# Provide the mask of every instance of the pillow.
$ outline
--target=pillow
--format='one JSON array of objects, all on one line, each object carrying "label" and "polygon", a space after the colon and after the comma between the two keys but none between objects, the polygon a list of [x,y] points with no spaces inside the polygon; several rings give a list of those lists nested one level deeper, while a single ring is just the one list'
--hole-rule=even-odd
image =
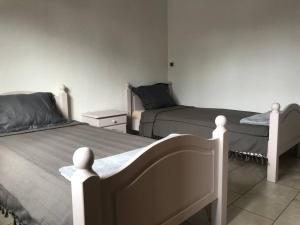
[{"label": "pillow", "polygon": [[59,111],[56,105],[54,96],[50,93],[34,93],[32,94],[1,95],[0,96],[0,133],[13,132],[31,129],[38,128],[61,123],[68,122]]},{"label": "pillow", "polygon": [[252,116],[241,119],[240,122],[242,124],[258,125],[265,126],[269,126],[270,114],[271,113],[269,110],[269,112],[258,114],[256,114]]},{"label": "pillow", "polygon": [[176,106],[176,104],[174,100],[170,94],[169,85],[167,84],[162,83],[158,83],[153,85],[136,87],[132,87],[132,91],[140,98],[145,109],[148,110],[162,108],[167,107]]}]

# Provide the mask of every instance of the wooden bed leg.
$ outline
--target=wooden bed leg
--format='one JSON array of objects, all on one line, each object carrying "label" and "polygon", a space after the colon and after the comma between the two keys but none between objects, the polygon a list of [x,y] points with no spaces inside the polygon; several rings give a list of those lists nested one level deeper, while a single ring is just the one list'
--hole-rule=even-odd
[{"label": "wooden bed leg", "polygon": [[267,175],[267,180],[270,182],[276,183],[278,179],[279,157],[275,156],[269,157],[271,156],[268,156],[268,160]]},{"label": "wooden bed leg", "polygon": [[90,149],[86,148],[80,148],[74,153],[73,159],[74,165],[76,169],[71,181],[72,194],[73,216],[73,225],[103,225],[101,220],[102,216],[100,196],[100,179],[98,175],[92,170],[92,165],[94,161],[94,154]]},{"label": "wooden bed leg", "polygon": [[213,133],[213,138],[219,138],[219,149],[224,149],[218,153],[218,189],[217,191],[218,195],[216,201],[212,203],[212,225],[223,225],[227,224],[227,192],[228,186],[227,188],[228,182],[228,143],[227,132],[225,127],[226,123],[226,118],[223,116],[218,116],[216,119],[216,123],[217,127]]},{"label": "wooden bed leg", "polygon": [[268,146],[268,151],[267,155],[268,161],[267,176],[267,180],[270,182],[277,182],[278,177],[279,159],[279,151],[278,147],[279,139],[279,128],[280,104],[275,102],[272,106],[272,111],[270,115],[269,139]]}]

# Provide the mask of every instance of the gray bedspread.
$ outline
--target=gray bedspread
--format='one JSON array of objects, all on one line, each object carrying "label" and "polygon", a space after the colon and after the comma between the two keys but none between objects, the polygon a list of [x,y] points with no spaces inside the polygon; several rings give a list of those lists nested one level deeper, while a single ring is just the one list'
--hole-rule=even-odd
[{"label": "gray bedspread", "polygon": [[265,157],[267,152],[268,132],[269,131],[267,126],[258,126],[239,123],[241,119],[247,117],[258,114],[254,112],[250,112],[224,109],[204,108],[200,108],[185,106],[176,106],[172,107],[154,110],[148,110],[142,113],[140,128],[140,135],[147,137],[152,137],[157,138],[164,137],[172,133],[183,133],[199,135],[210,138],[213,130],[215,129],[215,119],[218,115],[222,115],[226,116],[228,121],[227,128],[229,132],[230,144],[230,150],[237,152],[251,153]]},{"label": "gray bedspread", "polygon": [[63,177],[59,173],[59,168],[72,164],[72,156],[75,150],[80,147],[87,146],[94,150],[96,159],[121,153],[126,151],[143,147],[153,142],[151,139],[119,133],[89,126],[84,124],[70,124],[69,126],[52,129],[41,130],[37,132],[22,133],[0,137],[0,204],[14,213],[16,217],[20,219],[23,224],[34,225],[32,224],[47,225],[72,225],[71,200],[70,183]]}]

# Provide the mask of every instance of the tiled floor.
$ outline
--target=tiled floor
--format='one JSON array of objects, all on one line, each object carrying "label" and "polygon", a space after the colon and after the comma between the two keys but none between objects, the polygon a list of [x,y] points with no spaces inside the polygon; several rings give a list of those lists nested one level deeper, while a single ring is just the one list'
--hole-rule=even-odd
[{"label": "tiled floor", "polygon": [[[275,184],[266,181],[266,167],[250,162],[243,162],[231,159],[229,162],[229,176],[228,209],[228,225],[300,225],[300,158],[297,158],[292,152],[280,158],[280,181]],[[210,223],[205,209],[191,218],[182,225],[206,225]]]}]

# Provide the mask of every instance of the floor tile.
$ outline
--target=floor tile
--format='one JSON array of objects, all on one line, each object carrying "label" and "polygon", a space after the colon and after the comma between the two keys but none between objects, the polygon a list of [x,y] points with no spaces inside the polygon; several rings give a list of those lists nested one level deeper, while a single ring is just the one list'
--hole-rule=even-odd
[{"label": "floor tile", "polygon": [[234,203],[234,205],[247,210],[254,213],[268,218],[273,220],[277,218],[280,214],[295,197],[297,195],[298,191],[292,188],[272,183],[267,182],[263,182],[258,185]]},{"label": "floor tile", "polygon": [[229,174],[229,180],[228,182],[229,186],[229,190],[239,194],[243,194],[254,186],[261,181],[266,177],[266,168],[263,166],[251,163],[244,162],[246,163],[246,165],[237,169],[236,169],[230,173]]},{"label": "floor tile", "polygon": [[275,225],[300,225],[300,201],[298,200],[296,200],[292,202],[288,207],[280,216],[276,221],[274,224]]},{"label": "floor tile", "polygon": [[228,194],[228,202],[227,200],[228,204],[229,205],[239,198],[241,195],[231,191],[229,191]]},{"label": "floor tile", "polygon": [[265,218],[261,216],[256,215],[239,208],[232,206],[231,206],[228,211],[228,225],[270,225],[274,222],[272,220]]},{"label": "floor tile", "polygon": [[1,212],[0,215],[0,225],[12,225],[13,223],[13,218],[9,213],[9,216],[7,218],[5,217],[4,216]]},{"label": "floor tile", "polygon": [[228,168],[229,172],[230,172],[236,169],[245,165],[245,162],[240,160],[233,159],[229,159]]},{"label": "floor tile", "polygon": [[300,170],[291,170],[290,169],[280,172],[279,177],[278,184],[284,185],[295,188],[296,189],[300,190]]}]

